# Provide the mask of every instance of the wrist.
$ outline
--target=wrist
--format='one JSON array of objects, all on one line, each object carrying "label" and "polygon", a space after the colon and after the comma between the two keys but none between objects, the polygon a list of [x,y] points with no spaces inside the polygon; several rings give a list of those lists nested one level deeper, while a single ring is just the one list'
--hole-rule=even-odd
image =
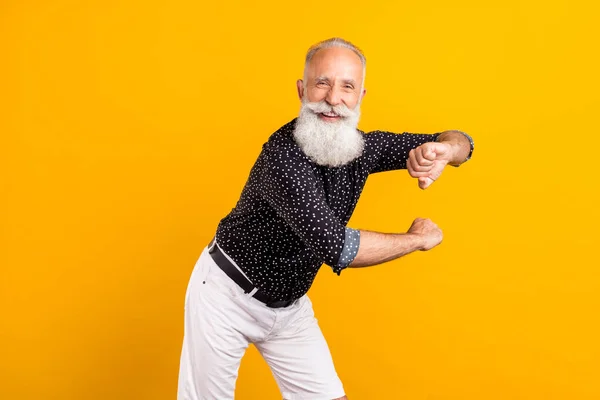
[{"label": "wrist", "polygon": [[474,143],[471,137],[464,132],[456,130],[442,132],[437,138],[436,141],[449,145],[450,149],[449,153],[450,155],[448,163],[453,166],[458,166],[467,161],[471,158],[474,148]]},{"label": "wrist", "polygon": [[426,246],[425,239],[424,235],[422,235],[417,233],[409,232],[408,232],[404,234],[404,235],[409,238],[409,252],[419,251],[423,251],[424,250]]},{"label": "wrist", "polygon": [[457,166],[461,164],[467,160],[465,153],[464,143],[462,143],[457,141],[453,141],[449,144],[451,148],[451,152],[452,156],[448,163],[453,166]]}]

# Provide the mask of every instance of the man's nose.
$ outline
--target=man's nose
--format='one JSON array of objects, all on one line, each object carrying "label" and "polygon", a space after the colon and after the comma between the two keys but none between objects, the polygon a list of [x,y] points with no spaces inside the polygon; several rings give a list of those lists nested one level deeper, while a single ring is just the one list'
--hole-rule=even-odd
[{"label": "man's nose", "polygon": [[331,87],[327,94],[326,99],[327,103],[333,106],[339,105],[341,102],[341,94],[339,90],[335,87]]}]

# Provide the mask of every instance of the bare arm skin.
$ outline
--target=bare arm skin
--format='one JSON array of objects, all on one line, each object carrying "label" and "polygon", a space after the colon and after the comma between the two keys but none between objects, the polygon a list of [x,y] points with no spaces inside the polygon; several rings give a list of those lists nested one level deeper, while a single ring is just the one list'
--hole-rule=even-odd
[{"label": "bare arm skin", "polygon": [[466,159],[470,152],[470,142],[462,133],[458,131],[451,130],[449,131],[445,131],[441,133],[437,140],[438,142],[448,144],[451,148],[450,152],[451,156],[448,162],[449,165],[457,166],[463,163]]},{"label": "bare arm skin", "polygon": [[406,233],[383,233],[360,230],[360,244],[357,255],[349,266],[351,268],[371,266],[393,260],[418,250],[425,251],[437,246],[442,240],[442,232],[435,223],[428,219],[417,218]]},{"label": "bare arm skin", "polygon": [[[406,233],[383,233],[360,230],[360,243],[357,255],[348,266],[355,268],[375,265],[396,259],[416,251],[427,251],[441,243],[443,236],[442,232],[437,225],[428,219],[416,218]],[[420,188],[425,189],[438,179],[447,164],[458,166],[466,160],[471,150],[469,140],[459,131],[443,131],[438,137],[436,142],[426,143],[410,151],[407,163],[407,168],[411,176],[418,179]]]}]

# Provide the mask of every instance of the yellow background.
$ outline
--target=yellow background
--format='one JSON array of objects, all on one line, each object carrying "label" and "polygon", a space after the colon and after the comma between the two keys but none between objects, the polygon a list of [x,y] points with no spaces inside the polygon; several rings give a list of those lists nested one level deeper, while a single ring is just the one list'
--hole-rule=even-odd
[{"label": "yellow background", "polygon": [[[313,42],[337,35],[349,39],[365,51],[368,63],[361,129],[418,132],[463,129],[477,141],[473,160],[458,169],[447,169],[442,179],[423,192],[404,170],[371,176],[351,222],[351,227],[392,232],[405,231],[414,217],[430,217],[445,231],[442,246],[378,267],[346,271],[338,278],[324,266],[309,294],[350,399],[596,399],[600,398],[598,178],[598,6],[570,1],[335,2],[127,1],[1,1],[0,6],[0,399],[175,399],[183,320],[183,299],[191,268],[221,219],[234,205],[265,139],[300,110],[294,81],[301,76],[305,51]],[[241,399],[278,399],[277,388],[264,361],[252,347],[242,362],[236,395]]]}]

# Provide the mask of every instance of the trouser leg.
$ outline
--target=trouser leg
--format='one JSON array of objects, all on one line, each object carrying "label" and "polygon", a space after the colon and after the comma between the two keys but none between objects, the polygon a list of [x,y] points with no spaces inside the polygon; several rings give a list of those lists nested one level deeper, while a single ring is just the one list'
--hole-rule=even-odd
[{"label": "trouser leg", "polygon": [[189,282],[185,302],[184,336],[181,355],[178,388],[178,400],[233,399],[240,362],[249,344],[247,339],[240,329],[236,320],[236,307],[227,289],[218,285],[210,274],[211,264],[207,254],[203,253],[195,267]]}]

